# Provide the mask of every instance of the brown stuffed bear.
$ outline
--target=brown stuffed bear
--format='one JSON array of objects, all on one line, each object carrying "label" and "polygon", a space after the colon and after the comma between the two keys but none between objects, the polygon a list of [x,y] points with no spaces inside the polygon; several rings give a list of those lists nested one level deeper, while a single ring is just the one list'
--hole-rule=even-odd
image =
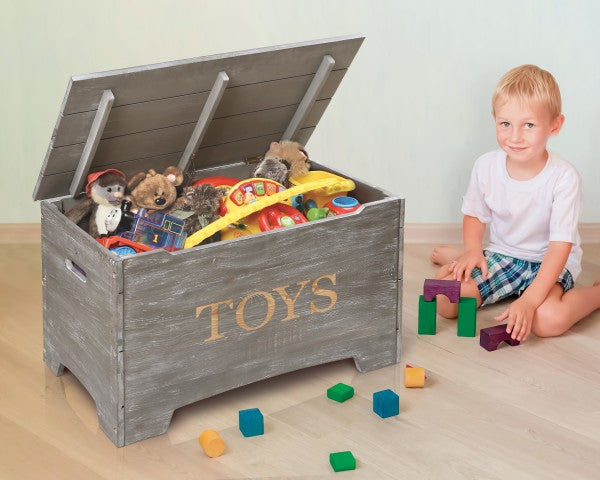
[{"label": "brown stuffed bear", "polygon": [[191,235],[219,218],[220,200],[227,192],[227,188],[217,188],[210,184],[202,184],[194,186],[184,187],[182,196],[177,199],[169,214],[185,220],[184,226],[184,230],[187,235]]},{"label": "brown stuffed bear", "polygon": [[251,176],[256,177],[267,178],[282,184],[286,187],[290,187],[289,178],[301,176],[307,174],[310,168],[310,161],[307,153],[299,143],[287,140],[283,140],[279,142],[272,142],[268,151],[264,154],[263,158]]},{"label": "brown stuffed bear", "polygon": [[131,177],[127,184],[131,199],[133,203],[132,211],[136,212],[140,208],[146,209],[148,215],[158,211],[168,211],[177,199],[177,191],[176,187],[182,184],[184,179],[183,172],[178,167],[172,166],[168,166],[161,175],[151,168],[146,172],[140,172]]}]

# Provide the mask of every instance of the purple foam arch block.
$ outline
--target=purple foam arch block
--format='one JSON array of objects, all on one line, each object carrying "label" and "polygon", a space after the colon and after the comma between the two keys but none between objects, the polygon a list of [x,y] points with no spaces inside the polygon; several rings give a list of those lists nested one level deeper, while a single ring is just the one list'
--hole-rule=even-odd
[{"label": "purple foam arch block", "polygon": [[461,282],[457,280],[446,280],[426,279],[424,283],[423,295],[425,301],[432,301],[436,295],[444,295],[449,299],[451,303],[458,303],[460,298],[460,292]]},{"label": "purple foam arch block", "polygon": [[496,326],[485,328],[480,330],[480,345],[485,349],[489,351],[495,351],[501,342],[505,342],[512,346],[516,346],[520,344],[520,341],[511,338],[511,334],[506,332],[506,324],[502,324]]}]

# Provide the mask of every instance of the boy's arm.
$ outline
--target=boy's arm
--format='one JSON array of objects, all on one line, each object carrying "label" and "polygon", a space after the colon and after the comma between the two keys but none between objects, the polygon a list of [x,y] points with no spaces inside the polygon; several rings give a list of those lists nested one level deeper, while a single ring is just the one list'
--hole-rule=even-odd
[{"label": "boy's arm", "polygon": [[487,279],[488,269],[487,262],[483,254],[483,238],[486,228],[486,224],[481,222],[478,218],[468,215],[464,215],[463,222],[463,235],[464,251],[449,267],[453,273],[456,280],[462,280],[466,281],[470,278],[473,268],[478,267],[481,269],[483,278]]},{"label": "boy's arm", "polygon": [[534,280],[521,296],[515,301],[499,316],[494,318],[498,321],[502,321],[508,318],[507,332],[512,333],[511,338],[519,340],[525,340],[529,335],[531,331],[533,318],[535,311],[545,300],[551,288],[555,285],[560,274],[564,268],[572,247],[572,243],[556,241],[551,241],[546,252],[539,270]]}]

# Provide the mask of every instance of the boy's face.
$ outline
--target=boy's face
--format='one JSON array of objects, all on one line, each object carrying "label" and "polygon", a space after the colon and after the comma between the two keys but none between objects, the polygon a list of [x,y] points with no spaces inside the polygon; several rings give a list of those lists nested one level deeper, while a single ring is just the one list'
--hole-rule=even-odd
[{"label": "boy's face", "polygon": [[515,98],[496,102],[495,109],[496,137],[499,145],[506,153],[509,160],[523,164],[534,166],[546,161],[547,156],[546,149],[546,144],[549,137],[558,134],[564,121],[563,114],[553,119],[545,106],[532,102],[528,103]]}]

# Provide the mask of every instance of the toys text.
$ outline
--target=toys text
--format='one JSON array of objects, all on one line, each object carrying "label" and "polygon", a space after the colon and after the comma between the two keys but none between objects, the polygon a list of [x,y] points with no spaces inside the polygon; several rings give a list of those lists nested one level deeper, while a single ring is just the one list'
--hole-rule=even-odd
[{"label": "toys text", "polygon": [[[309,304],[309,315],[326,312],[332,309],[337,304],[337,294],[335,290],[323,288],[325,286],[336,286],[336,273],[319,276],[315,280],[308,279],[300,281],[295,285],[286,285],[274,288],[270,291],[256,291],[242,298],[237,304],[232,298],[209,304],[198,306],[195,313],[196,318],[210,319],[211,331],[211,336],[203,341],[206,343],[225,338],[225,334],[220,329],[220,313],[230,311],[235,312],[235,321],[239,328],[245,331],[253,331],[262,328],[272,320],[276,309],[276,303],[279,301],[283,302],[286,308],[286,315],[280,321],[287,321],[301,317],[295,310],[296,303],[303,293],[310,291],[313,296]],[[261,322],[257,324],[246,323],[245,310],[248,301],[262,301],[265,306],[265,315]],[[313,297],[324,297],[328,299],[326,304]]]}]

